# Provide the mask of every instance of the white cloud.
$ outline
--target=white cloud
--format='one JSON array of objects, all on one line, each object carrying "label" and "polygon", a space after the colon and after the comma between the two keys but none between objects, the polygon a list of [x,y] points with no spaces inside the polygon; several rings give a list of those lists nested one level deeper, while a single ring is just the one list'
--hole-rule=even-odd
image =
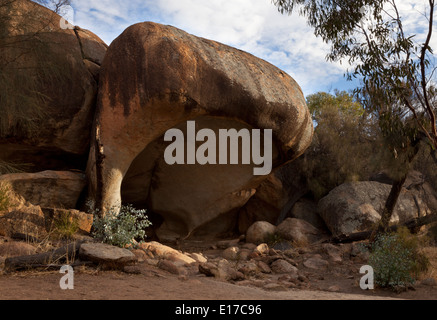
[{"label": "white cloud", "polygon": [[[317,91],[345,87],[345,80],[343,76],[347,66],[328,62],[325,59],[330,47],[323,43],[321,39],[316,38],[304,19],[295,14],[289,16],[280,14],[270,0],[216,0],[212,1],[196,0],[134,0],[123,2],[112,0],[89,1],[85,0],[73,0],[73,6],[76,12],[75,23],[94,32],[109,44],[116,37],[128,26],[138,22],[151,21],[172,25],[195,35],[221,42],[249,52],[272,63],[291,75],[301,86],[305,94],[313,93]],[[426,26],[426,21],[422,15],[423,11],[422,2],[427,0],[400,0],[398,5],[406,25],[414,31],[422,33]]]}]

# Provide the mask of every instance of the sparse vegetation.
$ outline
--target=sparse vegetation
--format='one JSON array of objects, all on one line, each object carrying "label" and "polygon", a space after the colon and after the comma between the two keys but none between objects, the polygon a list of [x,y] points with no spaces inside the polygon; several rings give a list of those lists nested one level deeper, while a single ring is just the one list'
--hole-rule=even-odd
[{"label": "sparse vegetation", "polygon": [[0,211],[3,211],[8,209],[10,205],[10,201],[9,198],[8,193],[10,189],[9,185],[3,182],[0,182]]},{"label": "sparse vegetation", "polygon": [[146,239],[145,229],[151,225],[146,214],[146,210],[140,210],[136,209],[131,205],[123,205],[119,208],[119,214],[117,208],[113,208],[107,212],[102,216],[100,215],[98,210],[94,210],[93,235],[96,238],[101,240],[102,242],[117,246],[124,247],[135,242],[133,240],[140,242]]},{"label": "sparse vegetation", "polygon": [[395,233],[388,233],[379,235],[376,239],[372,246],[372,251],[369,260],[369,264],[374,268],[375,274],[375,284],[381,287],[394,289],[403,288],[407,288],[415,283],[420,273],[427,271],[429,264],[427,257],[421,252],[418,239],[415,235],[411,235],[407,228],[402,228]]}]

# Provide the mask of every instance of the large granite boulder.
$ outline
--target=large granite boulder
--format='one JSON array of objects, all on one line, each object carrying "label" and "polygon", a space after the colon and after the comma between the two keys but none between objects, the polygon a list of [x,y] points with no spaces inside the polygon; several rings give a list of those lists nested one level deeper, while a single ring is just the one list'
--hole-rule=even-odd
[{"label": "large granite boulder", "polygon": [[97,80],[99,69],[107,48],[106,44],[94,34],[78,27],[71,29],[62,28],[60,16],[48,9],[29,0],[15,0],[3,3],[0,7],[0,67],[2,95],[0,102],[0,162],[24,165],[25,169],[33,172],[46,170],[85,169],[89,150],[89,144],[97,92]]},{"label": "large granite boulder", "polygon": [[[148,208],[162,217],[164,221],[157,233],[160,238],[224,232],[236,227],[238,222],[238,211],[249,199],[266,176],[254,174],[254,168],[260,167],[252,161],[248,164],[204,164],[168,164],[163,157],[170,143],[163,140],[168,129],[179,129],[187,140],[190,133],[189,121],[194,121],[196,132],[202,129],[210,129],[219,136],[220,129],[253,130],[272,130],[272,169],[293,160],[303,153],[311,142],[313,131],[312,121],[300,87],[290,76],[267,62],[247,53],[220,43],[196,37],[174,27],[147,22],[134,25],[125,30],[110,46],[103,62],[100,77],[96,123],[96,140],[92,145],[87,171],[91,182],[91,192],[100,186],[104,207],[109,208],[123,201]],[[186,141],[194,148],[200,147],[201,142]]]},{"label": "large granite boulder", "polygon": [[59,171],[45,171],[36,173],[20,173],[0,175],[0,183],[7,183],[12,191],[21,196],[27,201],[34,205],[51,208],[63,208],[72,209],[76,208],[80,196],[86,184],[86,178],[84,174],[79,172]]},{"label": "large granite boulder", "polygon": [[[342,236],[357,232],[370,230],[379,223],[384,206],[391,189],[390,185],[374,181],[361,181],[345,183],[334,189],[326,196],[319,201],[318,207],[319,213],[325,222],[328,228],[334,236]],[[418,192],[403,188],[394,211],[390,222],[394,224],[401,223],[417,217],[426,215],[431,213],[429,208],[423,200]]]}]

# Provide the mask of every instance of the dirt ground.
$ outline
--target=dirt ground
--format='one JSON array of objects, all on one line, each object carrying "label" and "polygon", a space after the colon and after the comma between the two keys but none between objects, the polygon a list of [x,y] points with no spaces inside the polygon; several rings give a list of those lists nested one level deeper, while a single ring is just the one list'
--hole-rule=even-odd
[{"label": "dirt ground", "polygon": [[[370,300],[393,299],[415,299],[422,300],[437,299],[437,289],[432,287],[420,285],[415,290],[397,294],[384,290],[363,291],[358,287],[345,286],[338,292],[332,292],[321,290],[309,290],[291,289],[286,291],[276,292],[268,291],[260,288],[238,285],[200,276],[195,276],[183,279],[179,277],[147,266],[141,274],[127,274],[123,272],[110,271],[94,272],[90,270],[79,270],[74,273],[74,290],[61,290],[59,283],[63,275],[56,271],[18,273],[0,276],[0,299],[5,300]],[[324,281],[329,283],[329,279]],[[338,281],[334,282],[339,285]]]},{"label": "dirt ground", "polygon": [[[74,289],[61,290],[60,281],[64,275],[57,270],[43,270],[8,273],[0,272],[0,300],[365,300],[396,299],[437,300],[437,286],[425,284],[420,281],[410,290],[400,293],[395,293],[389,290],[378,289],[365,291],[359,288],[359,281],[362,276],[359,272],[360,261],[355,264],[349,263],[347,270],[344,265],[338,265],[331,267],[326,271],[307,273],[309,281],[301,288],[273,288],[269,290],[257,285],[257,281],[242,281],[228,282],[207,277],[202,274],[196,274],[180,276],[172,274],[146,263],[136,265],[134,274],[121,271],[104,271],[94,267],[77,267],[74,271]],[[437,248],[427,248],[432,266],[430,270],[423,278],[435,278],[437,267]],[[191,247],[192,251],[199,252],[200,248]],[[183,249],[188,250],[189,246]]]}]

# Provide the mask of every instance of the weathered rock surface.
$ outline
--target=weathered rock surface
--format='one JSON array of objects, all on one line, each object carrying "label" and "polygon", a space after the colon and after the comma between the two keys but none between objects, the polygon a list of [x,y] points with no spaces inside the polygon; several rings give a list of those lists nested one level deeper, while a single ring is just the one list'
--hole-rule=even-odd
[{"label": "weathered rock surface", "polygon": [[248,228],[248,229],[246,233],[246,241],[250,243],[259,244],[260,244],[267,241],[269,237],[273,236],[276,231],[276,226],[275,226],[268,222],[264,221],[258,221],[254,223]]},{"label": "weathered rock surface", "polygon": [[223,258],[224,258],[227,260],[237,260],[239,259],[240,249],[237,247],[230,247],[226,249],[225,249],[222,254]]},{"label": "weathered rock surface", "polygon": [[232,280],[243,280],[244,276],[242,272],[238,271],[234,268],[232,266],[227,260],[222,259],[215,264],[209,262],[205,263],[201,263],[198,268],[200,273],[204,274],[207,276],[214,277],[221,280],[231,281]]},{"label": "weathered rock surface", "polygon": [[34,205],[38,205],[42,207],[55,208],[75,208],[80,195],[86,184],[86,179],[85,174],[75,172],[63,171],[46,171],[35,173],[20,173],[0,175],[0,182],[4,182],[8,184],[13,192],[21,196],[27,201]]},{"label": "weathered rock surface", "polygon": [[252,224],[257,221],[266,221],[275,225],[281,209],[284,205],[285,207],[288,198],[287,191],[284,187],[282,181],[276,176],[276,172],[269,175],[259,186],[256,190],[256,192],[239,212],[239,231],[245,233]]},{"label": "weathered rock surface", "polygon": [[77,225],[79,234],[86,235],[90,233],[93,221],[93,215],[73,209],[43,208],[38,205],[34,205],[27,201],[20,195],[9,188],[7,195],[9,199],[9,206],[5,210],[0,212],[0,235],[27,240],[41,241],[49,236],[50,234],[56,236],[57,228],[59,228],[61,222],[64,227],[67,220]]},{"label": "weathered rock surface", "polygon": [[[426,178],[420,171],[413,170],[408,173],[407,178],[404,184],[404,188],[418,194],[418,199],[424,202],[428,208],[432,211],[437,211],[437,193],[426,179]],[[378,173],[371,176],[370,180],[390,185],[393,183],[393,179],[389,175],[387,172],[383,171]],[[423,212],[420,214],[425,215],[430,212]]]},{"label": "weathered rock surface", "polygon": [[[81,169],[85,168],[97,91],[97,83],[94,74],[98,73],[99,65],[105,55],[107,46],[103,41],[89,31],[80,29],[61,29],[60,24],[61,17],[45,7],[28,0],[16,0],[2,6],[0,14],[5,14],[5,10],[9,12],[8,26],[3,30],[7,33],[2,39],[2,49],[0,53],[0,68],[7,82],[2,84],[2,93],[6,93],[2,98],[0,109],[0,118],[9,120],[2,122],[0,133],[0,160],[28,165],[27,169],[34,171],[51,170],[64,170],[68,168]],[[93,70],[88,69],[86,61],[92,61]]]},{"label": "weathered rock surface", "polygon": [[[319,213],[334,236],[347,235],[356,232],[370,230],[374,225],[380,221],[380,215],[391,188],[390,185],[372,181],[364,181],[360,182],[352,182],[341,185],[333,190],[319,202]],[[420,199],[419,194],[409,190],[403,189],[392,217],[391,223],[399,223],[427,214],[429,210],[424,202]]]},{"label": "weathered rock surface", "polygon": [[161,259],[165,259],[176,262],[180,262],[187,265],[191,264],[196,263],[195,259],[179,251],[155,241],[145,242],[140,245],[141,249],[145,251],[146,253],[150,253],[154,258]]},{"label": "weathered rock surface", "polygon": [[46,220],[44,214],[39,206],[30,205],[22,206],[0,214],[0,235],[17,238],[28,239],[34,239],[38,240],[46,238],[48,235],[46,227]]},{"label": "weathered rock surface", "polygon": [[[162,216],[164,221],[157,233],[160,238],[227,232],[237,225],[238,211],[254,193],[256,188],[265,177],[253,175],[254,164],[246,165],[166,165],[163,154],[168,143],[164,143],[163,135],[171,128],[176,128],[187,134],[187,120],[196,121],[196,130],[207,128],[217,133],[221,129],[273,129],[273,168],[301,155],[311,142],[313,130],[311,118],[300,88],[292,78],[274,66],[249,54],[222,44],[193,36],[175,28],[154,23],[140,23],[127,28],[110,46],[104,60],[100,76],[97,120],[100,127],[100,142],[103,148],[104,160],[102,166],[103,201],[106,207],[110,207],[122,200],[130,203],[146,205],[154,212]],[[89,177],[96,189],[95,162],[95,150],[91,149],[88,167]]]},{"label": "weathered rock surface", "polygon": [[303,262],[303,265],[308,268],[310,269],[323,270],[327,268],[329,266],[329,262],[318,255],[314,255],[314,256],[309,258]]},{"label": "weathered rock surface", "polygon": [[53,230],[56,228],[59,221],[63,221],[65,222],[68,218],[68,221],[77,225],[78,230],[77,231],[83,234],[89,234],[91,231],[93,223],[93,215],[78,210],[70,209],[48,208],[42,208],[46,221],[46,225],[49,230]]},{"label": "weathered rock surface", "polygon": [[131,264],[137,261],[136,256],[129,250],[125,249],[102,243],[93,243],[84,243],[80,246],[79,253],[79,258],[86,261],[91,261],[96,263],[101,264],[106,267],[113,268],[122,268],[126,265]]},{"label": "weathered rock surface", "polygon": [[305,216],[305,218],[301,217],[293,216],[290,210],[294,209],[296,202],[304,196],[308,191],[306,184],[306,179],[300,170],[301,166],[297,165],[301,159],[299,158],[292,162],[289,162],[272,172],[256,189],[255,195],[251,197],[244,207],[240,209],[239,216],[239,231],[242,233],[246,232],[248,227],[256,221],[266,221],[276,225],[283,221],[288,216],[307,220],[311,223],[319,218],[318,216],[314,217],[309,211]]},{"label": "weathered rock surface", "polygon": [[8,242],[7,242],[0,244],[0,257],[11,257],[20,256],[31,255],[35,253],[36,251],[36,247],[24,242],[12,241]]},{"label": "weathered rock surface", "polygon": [[276,273],[283,274],[281,273],[296,274],[297,276],[298,269],[294,266],[285,260],[281,259],[278,259],[271,264],[271,270],[275,273]]}]

